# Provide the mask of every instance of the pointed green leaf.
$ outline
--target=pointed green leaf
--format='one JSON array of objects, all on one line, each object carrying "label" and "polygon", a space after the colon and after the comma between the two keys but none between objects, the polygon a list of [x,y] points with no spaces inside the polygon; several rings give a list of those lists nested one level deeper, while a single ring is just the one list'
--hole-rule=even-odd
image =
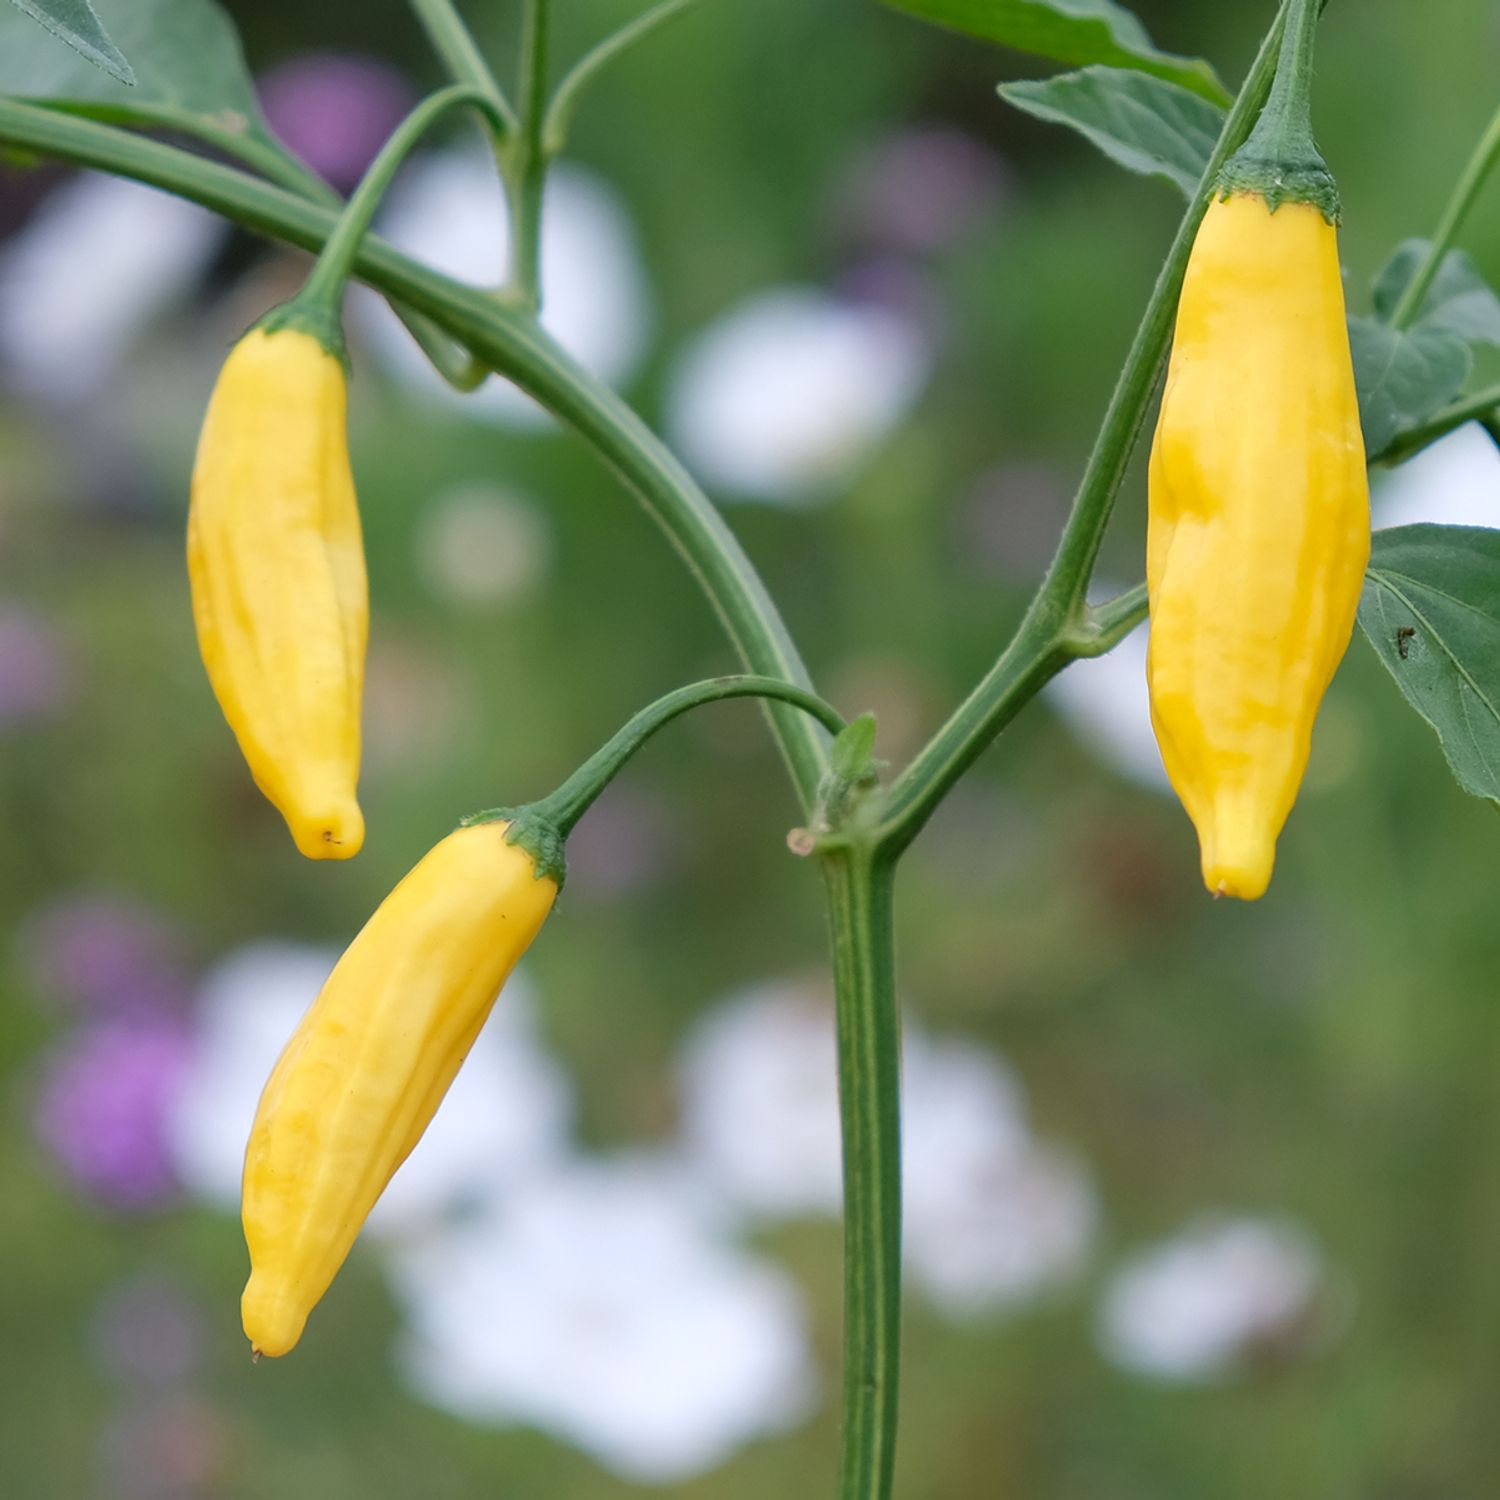
[{"label": "pointed green leaf", "polygon": [[135,77],[130,65],[114,44],[87,0],[12,0],[16,7],[73,48],[94,67],[101,69],[124,85],[134,85]]},{"label": "pointed green leaf", "polygon": [[1359,611],[1360,624],[1409,703],[1437,734],[1456,780],[1469,793],[1500,803],[1500,530],[1423,524],[1377,532]]},{"label": "pointed green leaf", "polygon": [[1456,335],[1441,328],[1420,327],[1399,331],[1368,317],[1350,317],[1349,330],[1366,452],[1372,458],[1382,453],[1399,431],[1421,423],[1449,402],[1461,388],[1473,365],[1469,346]]},{"label": "pointed green leaf", "polygon": [[1224,113],[1220,107],[1176,84],[1145,73],[1106,66],[1094,66],[1048,79],[1001,84],[998,92],[1007,101],[1030,115],[1077,130],[1110,158],[1131,171],[1165,178],[1191,197],[1206,168],[1223,125]]},{"label": "pointed green leaf", "polygon": [[275,139],[263,118],[233,23],[214,0],[94,0],[100,19],[133,66],[136,86],[129,87],[95,68],[11,7],[0,6],[0,94],[31,100],[73,112],[120,123],[175,129],[242,156],[281,181],[307,180],[310,174]]},{"label": "pointed green leaf", "polygon": [[841,780],[852,783],[858,782],[870,774],[876,734],[876,719],[872,713],[866,712],[849,722],[835,739],[830,750],[830,763],[833,774]]},{"label": "pointed green leaf", "polygon": [[[1500,298],[1482,277],[1466,252],[1454,249],[1445,255],[1412,327],[1420,329],[1436,329],[1451,333],[1469,342],[1500,346]],[[1424,261],[1431,248],[1429,240],[1413,238],[1399,244],[1375,279],[1373,290],[1375,312],[1382,321],[1388,321],[1420,264]]]},{"label": "pointed green leaf", "polygon": [[1021,51],[1072,65],[1105,64],[1139,71],[1172,81],[1211,101],[1226,105],[1230,98],[1209,63],[1156,50],[1139,18],[1115,0],[884,0],[889,5],[936,24]]}]

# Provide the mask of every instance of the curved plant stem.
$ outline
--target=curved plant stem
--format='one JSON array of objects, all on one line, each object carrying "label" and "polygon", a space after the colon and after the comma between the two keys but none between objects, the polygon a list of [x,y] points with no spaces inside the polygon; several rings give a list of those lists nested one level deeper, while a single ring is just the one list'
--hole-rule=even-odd
[{"label": "curved plant stem", "polygon": [[343,209],[334,230],[325,243],[298,300],[327,309],[336,318],[357,255],[378,208],[398,170],[426,132],[449,110],[461,107],[475,108],[497,128],[499,123],[488,95],[468,85],[452,85],[427,96],[408,114],[387,140]]},{"label": "curved plant stem", "polygon": [[495,76],[451,0],[408,0],[411,6],[445,68],[454,81],[468,84],[486,94],[507,135],[515,129],[515,114]]},{"label": "curved plant stem", "polygon": [[1370,459],[1372,465],[1394,466],[1406,461],[1433,443],[1471,421],[1483,421],[1500,409],[1500,385],[1491,386],[1460,399],[1437,413],[1422,424],[1398,432],[1384,450]]},{"label": "curved plant stem", "polygon": [[[749,671],[808,686],[808,673],[771,597],[728,526],[677,459],[620,398],[584,370],[541,329],[532,324],[524,341],[507,338],[503,352],[496,343],[496,367],[582,435],[637,495],[674,544],[710,601]],[[767,705],[783,754],[807,812],[813,808],[827,760],[827,734],[802,713],[781,703]],[[486,358],[485,331],[475,330],[481,336],[475,352]]]},{"label": "curved plant stem", "polygon": [[186,111],[154,110],[155,119],[142,122],[181,130],[236,159],[271,181],[312,200],[336,207],[340,201],[338,192],[292,154],[251,135],[210,125],[199,115]]},{"label": "curved plant stem", "polygon": [[447,384],[461,393],[470,393],[486,382],[491,372],[464,347],[456,343],[428,319],[408,308],[398,300],[392,300],[389,304],[429,362]]},{"label": "curved plant stem", "polygon": [[776,678],[744,675],[710,679],[679,688],[642,709],[551,794],[530,806],[530,811],[550,824],[563,839],[623,767],[660,729],[684,713],[711,702],[748,697],[773,699],[803,711],[835,736],[845,727],[840,714],[816,694]]},{"label": "curved plant stem", "polygon": [[1087,608],[1080,624],[1064,638],[1062,643],[1070,659],[1085,659],[1105,655],[1147,618],[1148,610],[1147,586],[1143,581],[1102,604]]},{"label": "curved plant stem", "polygon": [[557,154],[564,148],[571,123],[583,95],[594,79],[618,57],[671,20],[702,0],[659,0],[661,1],[606,38],[581,58],[567,73],[558,87],[547,110],[542,132],[542,147],[549,157]]},{"label": "curved plant stem", "polygon": [[1456,184],[1432,237],[1428,252],[1405,288],[1391,316],[1391,327],[1403,330],[1415,320],[1433,284],[1443,259],[1452,245],[1469,211],[1500,156],[1500,110],[1497,110],[1475,148]]},{"label": "curved plant stem", "polygon": [[1247,137],[1270,91],[1288,6],[1285,2],[1265,39],[1234,104],[1169,251],[1119,377],[1052,564],[1016,634],[987,675],[889,789],[883,836],[893,850],[904,849],[964,772],[1031,697],[1075,656],[1079,630],[1087,630],[1086,592],[1118,490],[1147,415],[1169,346],[1177,301],[1193,241],[1223,165]]},{"label": "curved plant stem", "polygon": [[[355,275],[382,292],[400,299],[467,348],[487,367],[507,376],[585,438],[625,482],[685,559],[748,670],[807,686],[808,675],[770,596],[728,526],[677,459],[620,398],[575,363],[529,316],[518,313],[494,296],[418,264],[372,235],[365,237],[356,258]],[[0,142],[138,180],[202,204],[251,229],[315,252],[323,246],[337,222],[334,212],[230,167],[94,122],[0,96]],[[768,712],[804,807],[810,813],[826,762],[827,735],[795,709],[774,704]]]},{"label": "curved plant stem", "polygon": [[901,1305],[901,1242],[900,1020],[895,997],[892,892],[895,860],[865,843],[839,844],[820,856],[827,896],[835,974],[844,1195],[844,1358],[839,1500],[885,1500],[891,1493],[897,1431]]},{"label": "curved plant stem", "polygon": [[518,126],[501,157],[510,209],[511,266],[508,289],[521,305],[535,310],[541,304],[540,249],[542,205],[548,164],[543,138],[546,111],[550,25],[550,0],[525,0],[523,12]]}]

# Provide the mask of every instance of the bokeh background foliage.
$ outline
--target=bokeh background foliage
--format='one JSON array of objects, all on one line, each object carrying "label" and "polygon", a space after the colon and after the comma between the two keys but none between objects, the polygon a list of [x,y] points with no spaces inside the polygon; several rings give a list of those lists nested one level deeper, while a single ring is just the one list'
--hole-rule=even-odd
[{"label": "bokeh background foliage", "polygon": [[[414,1397],[389,1356],[402,1318],[377,1255],[357,1253],[293,1360],[252,1369],[237,1327],[243,1252],[234,1221],[171,1183],[119,1176],[110,1089],[140,1063],[139,1037],[58,1070],[138,1001],[59,970],[57,916],[83,900],[123,903],[170,948],[150,1021],[191,1045],[198,975],[260,938],[338,946],[416,856],[463,811],[544,791],[646,697],[730,663],[712,619],[656,536],[586,453],[551,429],[477,421],[422,394],[358,331],[352,439],[376,602],[365,854],[348,868],[305,865],[246,779],[195,660],[180,550],[191,447],[208,382],[235,333],[296,283],[302,262],[231,235],[156,292],[120,347],[94,353],[25,248],[71,181],[54,169],[14,162],[0,181],[10,292],[0,289],[8,393],[0,415],[0,902],[5,934],[0,1141],[0,1324],[7,1355],[0,1438],[16,1495],[607,1497],[655,1489],[725,1500],[826,1485],[837,1438],[828,1402],[690,1478],[644,1481],[526,1425],[468,1421]],[[1080,1264],[1054,1286],[961,1316],[918,1291],[908,1313],[900,1492],[914,1500],[1277,1495],[1389,1500],[1487,1496],[1500,1482],[1496,1032],[1496,826],[1457,786],[1365,643],[1357,640],[1331,695],[1271,894],[1252,910],[1202,898],[1188,825],[1139,764],[1128,682],[1091,678],[1115,718],[1059,694],[1022,718],[942,813],[903,867],[900,949],[911,1016],[1007,1060],[1024,1083],[1034,1128],[1084,1161],[1098,1213]],[[1002,105],[994,85],[1042,67],[868,4],[711,0],[609,73],[579,118],[572,155],[619,194],[645,275],[628,393],[653,422],[672,426],[679,364],[702,330],[768,287],[797,285],[896,317],[921,345],[908,395],[822,487],[788,482],[731,514],[836,703],[881,714],[884,754],[900,760],[986,665],[1041,566],[1179,207],[1169,187],[1120,173],[1078,140]],[[577,1151],[670,1147],[683,1121],[682,1045],[729,994],[770,980],[814,985],[825,960],[814,877],[784,850],[794,808],[753,707],[727,704],[657,743],[591,816],[566,904],[529,961],[543,1045],[572,1083]],[[1419,6],[1330,6],[1319,67],[1318,135],[1345,195],[1344,250],[1354,311],[1394,243],[1429,229],[1450,179],[1491,110],[1500,10],[1489,0],[1449,0],[1440,26]],[[1317,1251],[1316,1287],[1176,1379],[1111,1345],[1106,1310],[1132,1257],[1217,1211],[1291,1225]],[[306,153],[335,120],[286,105],[288,66],[315,52],[384,59],[395,98],[438,77],[403,7],[231,2],[251,66]],[[800,1287],[806,1340],[826,1390],[837,1369],[838,1257],[834,1225],[816,1216],[756,1227],[747,1243]],[[1407,519],[1488,521],[1500,467],[1481,440],[1411,469],[1384,501]],[[1161,48],[1239,77],[1270,9],[1160,1],[1137,9]],[[1104,562],[1119,581],[1139,576],[1144,496],[1132,478]],[[558,52],[575,53],[629,12],[615,0],[558,7]],[[1500,210],[1486,197],[1464,236],[1480,272],[1500,276]],[[479,0],[465,8],[493,56],[513,48],[514,6]],[[102,288],[128,283],[101,237]],[[934,208],[935,160],[959,185]]]}]

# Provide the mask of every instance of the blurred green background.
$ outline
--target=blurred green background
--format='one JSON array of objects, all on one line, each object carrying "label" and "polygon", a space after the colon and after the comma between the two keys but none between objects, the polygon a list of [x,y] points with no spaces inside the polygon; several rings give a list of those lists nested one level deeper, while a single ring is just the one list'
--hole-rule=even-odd
[{"label": "blurred green background", "polygon": [[[913,1016],[1003,1052],[1025,1083],[1036,1128],[1086,1160],[1100,1212],[1083,1273],[1037,1302],[957,1320],[911,1299],[898,1491],[907,1500],[1221,1500],[1254,1494],[1339,1500],[1479,1500],[1500,1491],[1500,1091],[1497,1087],[1500,825],[1452,784],[1437,747],[1357,638],[1330,698],[1270,895],[1249,909],[1203,896],[1188,821],[1159,790],[1119,775],[1046,702],[1032,709],[979,765],[903,866],[899,936],[903,990]],[[36,1122],[58,1058],[92,1022],[38,974],[36,923],[80,896],[130,902],[171,928],[184,981],[241,945],[266,936],[339,946],[404,870],[465,811],[544,793],[638,705],[674,684],[732,666],[710,613],[628,495],[565,433],[490,424],[423,400],[356,345],[352,435],[375,599],[366,852],[347,867],[306,864],[251,786],[195,657],[181,540],[194,433],[215,367],[236,331],[295,284],[301,261],[238,237],[222,241],[96,385],[59,402],[13,378],[0,415],[0,672],[27,669],[0,723],[0,1018],[0,1345],[0,1450],[13,1496],[474,1497],[593,1500],[651,1491],[541,1432],[462,1421],[409,1395],[387,1357],[398,1318],[373,1257],[357,1253],[293,1358],[252,1368],[237,1325],[244,1248],[234,1220],[171,1190],[125,1206],[61,1160]],[[1123,175],[1075,139],[1004,109],[993,86],[1039,65],[859,3],[710,0],[608,74],[581,113],[571,154],[617,190],[635,226],[651,300],[649,340],[627,394],[660,425],[676,359],[698,329],[767,285],[892,285],[932,347],[932,372],[911,408],[823,504],[733,506],[729,516],[783,607],[819,683],[844,712],[879,711],[884,755],[902,761],[989,663],[1042,564],[1179,209],[1168,187]],[[662,737],[601,805],[592,857],[529,960],[545,1042],[577,1090],[577,1144],[594,1152],[667,1140],[678,1112],[673,1058],[696,1019],[738,986],[824,966],[818,881],[784,846],[796,810],[754,708],[727,704]],[[1427,231],[1494,101],[1500,8],[1486,0],[1330,7],[1319,65],[1319,140],[1343,187],[1351,305],[1397,239]],[[1291,1217],[1320,1249],[1325,1275],[1312,1338],[1284,1328],[1207,1380],[1156,1380],[1108,1359],[1097,1336],[1100,1302],[1121,1259],[1211,1210]],[[421,89],[438,79],[419,32],[399,4],[231,2],[258,74],[312,51],[373,54]],[[445,587],[429,543],[443,497],[476,489],[520,497],[536,566],[489,593]],[[809,1418],[661,1491],[713,1500],[829,1492],[838,1424],[826,1398]],[[913,130],[968,143],[961,210],[916,246],[871,208],[871,176]],[[141,1280],[168,1289],[196,1330],[192,1368],[156,1390],[127,1357],[101,1354],[100,1317]],[[816,1220],[761,1231],[756,1243],[801,1285],[825,1393],[837,1388],[838,1232]],[[1156,0],[1138,7],[1158,44],[1241,74],[1273,7]],[[1124,583],[1141,574],[1144,486],[1137,471],[1123,494],[1103,568]],[[618,0],[558,6],[558,55],[571,55],[633,11]],[[13,244],[62,174],[8,167],[0,182]],[[1500,277],[1500,190],[1490,192],[1463,237],[1481,270]],[[465,7],[493,58],[513,56],[515,5],[474,0]]]}]

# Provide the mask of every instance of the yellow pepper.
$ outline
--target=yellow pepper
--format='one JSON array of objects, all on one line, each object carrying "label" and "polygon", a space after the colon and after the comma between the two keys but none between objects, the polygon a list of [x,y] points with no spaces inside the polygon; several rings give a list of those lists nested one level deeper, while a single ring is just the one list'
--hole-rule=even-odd
[{"label": "yellow pepper", "polygon": [[1210,204],[1189,259],[1149,474],[1148,581],[1152,621],[1148,671],[1153,722],[1169,776],[1199,832],[1204,882],[1213,893],[1255,900],[1268,887],[1276,841],[1302,782],[1318,705],[1350,639],[1369,548],[1368,484],[1346,323],[1335,227],[1314,202],[1288,201],[1274,209],[1256,192],[1236,191]]},{"label": "yellow pepper", "polygon": [[331,1283],[380,1193],[420,1138],[492,1009],[497,993],[550,912],[558,887],[523,847],[505,841],[510,823],[498,820],[462,828],[436,845],[387,897],[349,947],[285,1048],[264,1090],[247,1147],[243,1189],[243,1223],[253,1269],[241,1300],[244,1330],[257,1354],[283,1356],[298,1342],[310,1312]]},{"label": "yellow pepper", "polygon": [[365,828],[356,797],[360,757],[360,715],[368,621],[367,584],[358,510],[347,450],[345,371],[339,358],[302,327],[252,329],[232,350],[210,399],[193,475],[188,535],[188,565],[199,646],[212,686],[258,786],[283,815],[301,853],[315,859],[346,859],[360,851]]}]

